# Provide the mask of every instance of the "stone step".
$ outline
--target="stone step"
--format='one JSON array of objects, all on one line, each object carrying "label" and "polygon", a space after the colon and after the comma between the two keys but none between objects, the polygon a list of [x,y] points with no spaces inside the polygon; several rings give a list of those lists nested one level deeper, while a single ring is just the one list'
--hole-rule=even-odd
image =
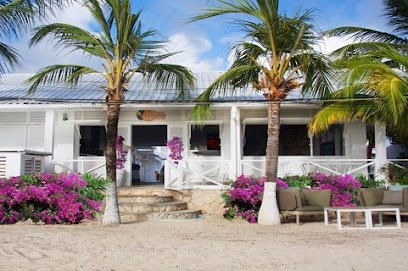
[{"label": "stone step", "polygon": [[121,203],[119,207],[120,212],[127,213],[142,213],[161,212],[178,211],[187,209],[187,203],[185,202],[162,202],[160,203]]},{"label": "stone step", "polygon": [[172,191],[168,190],[163,187],[162,187],[143,186],[145,187],[119,187],[118,190],[118,194],[117,192],[118,197],[125,196],[164,196],[164,197],[168,196],[172,196]]},{"label": "stone step", "polygon": [[119,196],[118,198],[119,204],[126,203],[160,203],[171,202],[174,200],[173,197],[169,196],[137,196],[127,195],[125,196]]},{"label": "stone step", "polygon": [[180,210],[178,211],[163,212],[143,213],[121,213],[121,220],[123,223],[138,222],[148,220],[175,220],[194,219],[199,218],[199,217],[202,213],[201,211],[193,210]]}]

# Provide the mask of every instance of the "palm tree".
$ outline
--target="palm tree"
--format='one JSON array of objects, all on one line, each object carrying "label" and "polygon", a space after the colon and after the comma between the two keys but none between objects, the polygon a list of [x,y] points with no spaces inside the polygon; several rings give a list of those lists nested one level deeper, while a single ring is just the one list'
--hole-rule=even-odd
[{"label": "palm tree", "polygon": [[327,130],[330,125],[336,122],[360,119],[370,122],[380,121],[391,126],[407,125],[403,121],[408,113],[407,108],[407,78],[406,73],[408,61],[407,55],[408,43],[406,36],[408,32],[408,0],[383,0],[384,8],[384,15],[394,33],[390,33],[359,27],[346,26],[333,29],[325,32],[326,36],[350,37],[357,42],[343,47],[335,51],[333,55],[337,60],[335,65],[344,73],[343,86],[331,96],[336,101],[327,103],[315,116],[309,125],[310,133],[319,133]]},{"label": "palm tree", "polygon": [[234,61],[230,68],[218,78],[199,96],[198,101],[202,102],[193,110],[193,116],[197,121],[209,116],[209,105],[203,103],[208,102],[215,93],[231,91],[244,87],[252,87],[262,92],[268,103],[268,126],[267,130],[268,136],[266,154],[266,175],[268,182],[265,186],[264,198],[259,215],[259,223],[266,224],[280,224],[279,212],[276,206],[275,189],[275,180],[277,176],[281,103],[293,89],[301,87],[303,92],[308,92],[314,95],[327,96],[333,87],[331,78],[335,76],[325,57],[314,49],[314,45],[319,39],[317,32],[311,22],[311,11],[298,12],[291,17],[279,12],[279,0],[242,0],[230,1],[218,0],[219,6],[212,6],[203,13],[192,18],[192,22],[226,14],[242,15],[231,21],[245,33],[244,41],[239,42],[233,47]]},{"label": "palm tree", "polygon": [[335,51],[333,55],[341,57],[351,53],[365,52],[369,51],[379,45],[388,44],[400,48],[406,48],[408,44],[408,40],[406,37],[408,34],[408,0],[382,0],[384,7],[384,12],[383,16],[387,19],[387,25],[391,28],[392,33],[385,32],[362,27],[346,26],[339,27],[326,31],[325,35],[329,37],[337,36],[338,37],[347,37],[357,42],[343,47]]},{"label": "palm tree", "polygon": [[[13,37],[17,38],[21,36],[22,33],[26,33],[36,21],[43,19],[52,12],[52,8],[63,8],[72,1],[68,0],[34,0],[36,1],[28,0],[4,0],[0,2],[0,40],[9,37]],[[0,74],[7,72],[11,69],[19,65],[20,59],[17,50],[3,42],[0,42]]]},{"label": "palm tree", "polygon": [[106,167],[106,176],[112,181],[107,192],[105,213],[103,219],[103,224],[115,224],[120,223],[116,190],[116,156],[115,141],[117,136],[118,124],[121,106],[124,101],[127,84],[137,74],[143,74],[147,80],[154,81],[157,86],[166,87],[170,86],[179,89],[181,95],[194,85],[194,77],[188,69],[182,66],[171,64],[164,64],[160,62],[174,54],[169,53],[163,54],[165,42],[154,39],[157,31],[151,30],[143,31],[140,20],[140,11],[133,14],[130,0],[87,0],[84,5],[92,15],[101,32],[96,34],[72,25],[57,23],[42,26],[37,28],[30,44],[36,44],[46,38],[54,40],[57,46],[70,48],[74,51],[80,51],[87,55],[100,59],[103,63],[100,70],[75,64],[57,65],[45,67],[29,79],[31,83],[30,91],[34,92],[39,85],[56,82],[63,82],[75,86],[80,78],[88,74],[101,74],[106,81],[106,86],[102,89],[106,92],[107,120]]},{"label": "palm tree", "polygon": [[[372,45],[372,49],[366,53],[357,55],[350,57],[337,60],[335,64],[344,74],[344,86],[332,94],[332,101],[326,103],[324,107],[315,115],[309,125],[309,131],[312,133],[318,133],[326,131],[332,123],[361,119],[367,122],[372,122],[379,121],[394,126],[402,125],[405,122],[408,111],[408,78],[405,72],[408,68],[408,57],[397,49],[390,45]],[[399,69],[401,66],[403,70]]]}]

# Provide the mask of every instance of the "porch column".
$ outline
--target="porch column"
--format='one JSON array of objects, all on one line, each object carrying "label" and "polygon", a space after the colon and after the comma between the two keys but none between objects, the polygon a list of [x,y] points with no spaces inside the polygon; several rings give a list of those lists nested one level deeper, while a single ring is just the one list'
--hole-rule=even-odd
[{"label": "porch column", "polygon": [[384,173],[380,173],[379,170],[384,166],[387,164],[386,139],[387,141],[386,134],[386,125],[378,122],[376,122],[375,125],[375,178],[378,179],[386,179],[386,177]]},{"label": "porch column", "polygon": [[52,154],[52,155],[45,158],[45,172],[49,172],[53,170],[52,165],[53,156],[54,138],[55,113],[53,110],[47,110],[45,116],[44,137],[44,152],[47,152]]},{"label": "porch column", "polygon": [[239,134],[239,123],[240,119],[239,115],[239,111],[236,105],[231,106],[230,119],[230,158],[229,177],[230,179],[234,179],[238,174],[239,160],[240,155],[239,146],[240,139]]}]

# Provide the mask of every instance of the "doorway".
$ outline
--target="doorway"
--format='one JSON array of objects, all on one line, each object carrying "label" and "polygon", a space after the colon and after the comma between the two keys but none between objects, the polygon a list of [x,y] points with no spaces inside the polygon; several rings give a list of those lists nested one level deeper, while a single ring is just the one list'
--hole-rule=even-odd
[{"label": "doorway", "polygon": [[167,158],[167,149],[166,145],[167,139],[167,125],[136,125],[132,127],[132,144],[133,148],[132,153],[132,185],[160,185],[164,183],[164,175],[165,161]]}]

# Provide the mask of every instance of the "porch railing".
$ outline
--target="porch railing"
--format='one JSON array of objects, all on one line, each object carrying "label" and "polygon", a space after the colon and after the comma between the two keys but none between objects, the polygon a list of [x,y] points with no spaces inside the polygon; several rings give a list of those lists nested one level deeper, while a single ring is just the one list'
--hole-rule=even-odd
[{"label": "porch railing", "polygon": [[225,187],[224,182],[228,178],[229,174],[230,160],[190,160],[174,162],[168,159],[165,163],[165,187],[169,189],[174,189],[179,190],[189,188],[193,188],[217,189]]},{"label": "porch railing", "polygon": [[[374,159],[291,159],[279,158],[278,171],[278,176],[291,175],[306,175],[311,172],[322,172],[328,174],[334,174],[338,175],[347,174],[360,175],[358,174],[368,175],[374,173],[374,167],[375,163]],[[241,173],[246,175],[261,176],[265,175],[265,159],[247,159],[241,161]]]},{"label": "porch railing", "polygon": [[106,176],[106,169],[105,171],[106,166],[105,159],[78,159],[80,160],[75,160],[57,161],[53,161],[54,171],[55,172],[78,172],[82,174],[89,173],[90,173],[97,176],[104,177]]}]

